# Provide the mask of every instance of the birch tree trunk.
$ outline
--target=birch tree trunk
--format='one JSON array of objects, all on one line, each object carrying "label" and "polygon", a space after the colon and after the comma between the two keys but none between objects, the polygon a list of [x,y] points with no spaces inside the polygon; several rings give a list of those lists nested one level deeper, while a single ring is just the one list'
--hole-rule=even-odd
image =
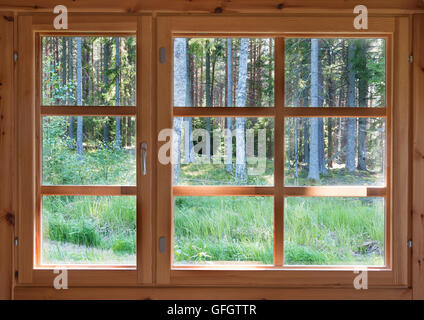
[{"label": "birch tree trunk", "polygon": [[[76,63],[77,73],[77,106],[82,106],[82,38],[77,36],[77,59]],[[83,121],[82,116],[78,116],[77,119],[77,154],[82,157],[83,153]]]},{"label": "birch tree trunk", "polygon": [[[319,124],[317,118],[310,118],[310,139],[309,166],[308,179],[316,180],[320,180],[319,167]],[[311,107],[317,107],[319,103],[319,74],[319,46],[318,39],[311,39]]]},{"label": "birch tree trunk", "polygon": [[[73,37],[69,37],[68,40],[68,85],[73,83]],[[68,135],[69,133],[70,144],[70,148],[74,148],[74,118],[70,115],[68,122],[69,120]],[[72,99],[69,94],[68,90],[67,97],[67,105],[71,105],[73,101],[71,101]]]},{"label": "birch tree trunk", "polygon": [[[188,164],[193,161],[192,157],[191,152],[193,148],[193,142],[191,138],[192,130],[192,118],[187,116],[184,120],[184,153],[185,151],[184,158],[184,163]],[[192,96],[191,92],[192,90],[191,86],[190,69],[190,62],[189,47],[188,38],[186,41],[186,61],[187,75],[185,80],[186,84],[186,88],[185,101],[184,106],[188,107],[192,106]]]},{"label": "birch tree trunk", "polygon": [[[246,153],[245,130],[245,118],[236,118],[236,170],[235,174],[236,182],[240,184],[245,183],[247,179],[246,166]],[[243,38],[241,40],[239,62],[239,73],[238,77],[236,107],[244,107],[246,104],[246,100],[247,66],[249,39]]]},{"label": "birch tree trunk", "polygon": [[[173,77],[174,87],[174,106],[183,106],[186,104],[187,86],[188,71],[187,60],[187,38],[175,38],[174,43],[174,73]],[[175,117],[173,121],[174,130],[173,141],[173,165],[174,171],[173,176],[174,184],[178,183],[180,171],[180,161],[181,153],[180,149],[181,141],[182,117]]]}]

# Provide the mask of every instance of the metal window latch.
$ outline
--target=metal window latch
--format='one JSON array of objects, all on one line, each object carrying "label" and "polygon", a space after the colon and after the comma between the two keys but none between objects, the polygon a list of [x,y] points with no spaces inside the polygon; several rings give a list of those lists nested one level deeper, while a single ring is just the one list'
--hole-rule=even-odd
[{"label": "metal window latch", "polygon": [[166,49],[164,47],[160,47],[159,52],[159,59],[161,64],[167,63],[166,62]]},{"label": "metal window latch", "polygon": [[412,243],[413,245],[412,240],[408,240],[408,247],[411,248],[412,248]]},{"label": "metal window latch", "polygon": [[18,246],[19,242],[18,237],[15,237],[14,240],[14,246]]},{"label": "metal window latch", "polygon": [[160,253],[164,253],[166,249],[166,246],[165,237],[160,237],[159,240],[159,249]]},{"label": "metal window latch", "polygon": [[147,156],[147,144],[146,142],[142,142],[141,145],[141,149],[140,147],[141,152],[142,170],[142,174],[145,175],[147,174],[146,158]]},{"label": "metal window latch", "polygon": [[13,54],[14,63],[15,62],[17,62],[18,58],[18,53],[15,51]]},{"label": "metal window latch", "polygon": [[409,62],[412,64],[414,60],[413,57],[413,55],[410,55],[409,58]]}]

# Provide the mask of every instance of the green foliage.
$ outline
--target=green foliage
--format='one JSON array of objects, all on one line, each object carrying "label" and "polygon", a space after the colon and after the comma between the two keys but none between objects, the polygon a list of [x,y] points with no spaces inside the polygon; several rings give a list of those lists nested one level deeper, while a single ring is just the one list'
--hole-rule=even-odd
[{"label": "green foliage", "polygon": [[93,139],[84,144],[84,153],[82,158],[76,153],[76,149],[70,148],[73,144],[67,133],[69,123],[65,117],[46,117],[43,121],[43,179],[44,183],[60,185],[73,184],[79,185],[84,184],[110,184],[135,185],[136,177],[136,166],[135,151],[133,147],[129,149],[125,148],[119,149],[113,148],[113,142],[105,143],[101,132],[104,125],[104,118],[100,118],[84,119],[87,128],[98,133],[98,138],[94,140]]}]

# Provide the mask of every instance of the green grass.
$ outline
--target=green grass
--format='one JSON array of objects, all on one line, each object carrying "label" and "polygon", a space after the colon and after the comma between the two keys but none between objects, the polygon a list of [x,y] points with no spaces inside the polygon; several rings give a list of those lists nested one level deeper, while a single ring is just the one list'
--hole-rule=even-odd
[{"label": "green grass", "polygon": [[43,232],[43,253],[43,263],[55,263],[59,261],[63,263],[112,263],[112,261],[125,261],[133,259],[131,255],[135,257],[136,247],[136,197],[126,197],[62,196],[45,196],[43,200],[43,214],[42,218]]},{"label": "green grass", "polygon": [[[236,185],[240,184],[249,185],[274,185],[274,165],[272,160],[266,160],[265,166],[263,169],[263,173],[257,174],[251,174],[247,176],[247,181],[241,183],[236,181],[234,173],[235,171],[235,160],[233,160],[233,168],[232,172],[226,172],[226,165],[223,163],[216,164],[212,163],[208,164],[195,163],[185,164],[181,164],[181,169],[178,181],[178,185]],[[248,169],[257,168],[258,164],[248,165],[247,166]]]},{"label": "green grass", "polygon": [[[174,261],[178,264],[194,263],[198,264],[229,263],[273,264],[273,197],[178,197],[175,201]],[[379,265],[384,263],[384,205],[382,199],[320,198],[287,198],[285,209],[285,264],[301,264],[338,265],[342,264]],[[136,248],[136,230],[135,197],[48,196],[43,198],[43,250],[42,263],[85,264],[135,264]],[[77,158],[74,151],[64,151],[66,144],[53,144],[45,155],[48,166],[43,169],[52,184],[84,183],[101,184],[105,183],[136,182],[132,151],[128,150],[117,151],[112,148],[87,149],[82,160]],[[237,184],[233,174],[226,172],[224,164],[182,164],[179,183],[185,185]],[[350,173],[342,169],[331,169],[319,182],[327,185],[348,184],[372,184],[381,178],[381,174],[366,172]],[[273,185],[273,161],[268,161],[263,175],[249,176],[246,185]],[[307,180],[307,170],[300,170],[296,185],[313,185],[319,183]],[[295,177],[292,169],[286,172],[287,180]]]},{"label": "green grass", "polygon": [[354,264],[363,265],[384,265],[384,202],[382,198],[294,198],[286,198],[285,215],[285,264],[314,264],[319,265],[330,264],[339,265],[343,264],[348,265]]},{"label": "green grass", "polygon": [[176,197],[175,201],[174,224],[175,231],[174,242],[174,260],[180,264],[193,263],[202,263],[213,261],[249,261],[253,263],[273,264],[273,197],[265,197],[244,198],[236,197]]}]

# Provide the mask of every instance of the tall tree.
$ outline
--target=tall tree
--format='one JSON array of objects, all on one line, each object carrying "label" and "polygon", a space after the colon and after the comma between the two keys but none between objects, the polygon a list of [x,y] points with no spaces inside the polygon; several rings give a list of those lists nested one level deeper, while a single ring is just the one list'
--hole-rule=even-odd
[{"label": "tall tree", "polygon": [[[243,183],[247,180],[246,163],[246,153],[245,130],[245,118],[241,118],[237,117],[236,120],[236,163],[235,178],[238,183]],[[242,37],[240,46],[239,67],[237,90],[236,106],[240,107],[244,107],[246,104],[246,99],[247,93],[246,89],[247,75],[247,65],[248,55],[249,39],[243,38]]]},{"label": "tall tree", "polygon": [[[322,174],[326,174],[327,172],[325,161],[325,147],[324,120],[321,116],[318,120],[318,141],[319,171]],[[323,89],[322,82],[323,84],[322,72],[323,74],[322,66],[322,62],[319,56],[318,63],[319,63],[318,68],[318,106],[320,107],[324,105],[323,101]],[[318,42],[318,51],[320,54],[321,46],[321,39]]]},{"label": "tall tree", "polygon": [[[226,96],[227,107],[232,106],[233,96],[232,66],[232,39],[228,37],[227,42],[227,98]],[[226,120],[227,133],[226,136],[226,172],[233,172],[232,159],[233,152],[232,147],[232,117],[228,117]]]},{"label": "tall tree", "polygon": [[[358,41],[358,56],[359,64],[358,68],[359,72],[358,76],[359,80],[358,93],[358,102],[360,107],[367,107],[368,105],[367,101],[368,89],[369,75],[367,71],[367,57],[368,45],[367,41],[362,39]],[[366,144],[367,126],[367,118],[360,118],[358,121],[358,162],[357,166],[358,170],[367,170],[367,148]]]},{"label": "tall tree", "polygon": [[[68,84],[72,84],[73,80],[73,37],[68,37]],[[70,142],[70,148],[74,148],[74,119],[71,115],[68,120],[69,122],[68,131]],[[69,88],[67,88],[67,104],[69,105],[73,104],[72,97],[73,96],[69,94]]]},{"label": "tall tree", "polygon": [[[174,38],[174,80],[173,78],[174,85],[174,106],[182,106],[186,104],[187,86],[187,79],[189,76],[187,62],[187,38]],[[180,159],[181,155],[180,150],[181,141],[182,117],[175,117],[173,121],[174,128],[173,143],[173,160],[174,172],[173,176],[174,184],[178,183],[180,168]]]},{"label": "tall tree", "polygon": [[[319,159],[319,124],[317,118],[310,118],[310,139],[309,166],[308,179],[316,180],[320,180]],[[311,107],[318,107],[319,103],[319,39],[311,39]]]},{"label": "tall tree", "polygon": [[[77,36],[77,51],[76,56],[77,62],[76,60],[77,82],[77,106],[82,106],[82,38]],[[78,116],[77,119],[77,154],[82,157],[83,153],[83,121],[82,116]]]},{"label": "tall tree", "polygon": [[[116,71],[115,82],[115,106],[119,106],[121,102],[120,91],[120,38],[116,36],[115,41],[115,67]],[[116,149],[120,149],[122,144],[121,133],[121,119],[120,117],[116,117],[115,138],[115,147]]]},{"label": "tall tree", "polygon": [[[108,38],[107,37],[104,45],[103,68],[102,73],[103,71],[103,102],[107,104],[106,97],[110,86],[109,75],[109,68],[111,57],[111,46],[110,39]],[[105,121],[103,131],[104,131],[103,136],[105,146],[109,146],[110,136],[110,130],[109,117],[105,117]]]},{"label": "tall tree", "polygon": [[[184,120],[184,162],[187,164],[193,162],[192,156],[193,142],[191,138],[192,132],[192,117],[185,117]],[[190,60],[189,43],[189,39],[187,39],[186,44],[186,66],[187,70],[186,85],[186,90],[185,101],[184,105],[188,107],[192,106],[192,88],[190,75],[192,70],[190,70]]]},{"label": "tall tree", "polygon": [[[355,53],[356,47],[353,41],[350,39],[348,47],[348,100],[347,102],[349,107],[356,107],[356,97],[355,74]],[[350,172],[354,171],[356,167],[355,163],[356,153],[356,138],[355,140],[356,132],[356,118],[348,118],[347,122],[347,138],[346,165],[346,169]]]},{"label": "tall tree", "polygon": [[[206,105],[207,107],[211,107],[213,106],[212,93],[212,89],[211,82],[212,84],[211,75],[211,44],[209,40],[206,40],[206,44],[205,46],[206,50],[205,55],[205,74],[206,78],[205,81],[206,101]],[[210,135],[211,129],[211,120],[208,116],[206,119],[205,117],[206,125],[206,130]]]}]

